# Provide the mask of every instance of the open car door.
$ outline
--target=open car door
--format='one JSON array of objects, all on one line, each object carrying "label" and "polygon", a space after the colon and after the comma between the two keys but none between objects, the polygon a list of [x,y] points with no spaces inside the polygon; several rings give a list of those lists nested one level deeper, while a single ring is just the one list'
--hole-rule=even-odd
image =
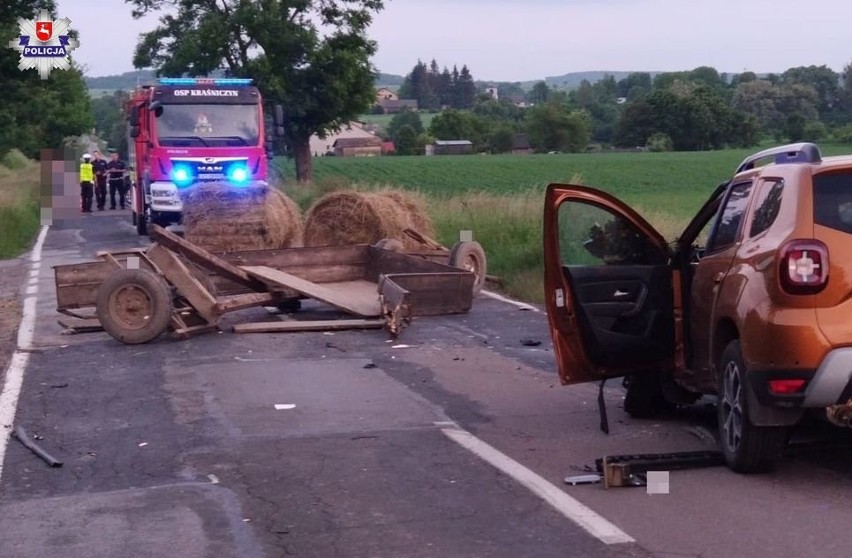
[{"label": "open car door", "polygon": [[545,296],[548,317],[561,380],[565,384],[579,383],[641,372],[672,369],[675,352],[675,312],[680,309],[679,294],[674,291],[669,249],[664,238],[636,212],[612,196],[589,187],[552,183],[547,189],[544,216]]}]

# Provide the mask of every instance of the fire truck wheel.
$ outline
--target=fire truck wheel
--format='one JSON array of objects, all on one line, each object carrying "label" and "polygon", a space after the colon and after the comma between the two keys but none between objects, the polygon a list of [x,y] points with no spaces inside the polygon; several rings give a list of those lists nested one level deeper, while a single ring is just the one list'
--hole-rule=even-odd
[{"label": "fire truck wheel", "polygon": [[473,295],[478,294],[484,286],[486,278],[486,256],[484,250],[478,242],[472,241],[460,241],[454,245],[450,253],[449,260],[449,265],[461,269],[473,272],[476,277],[473,288]]},{"label": "fire truck wheel", "polygon": [[127,344],[141,344],[154,340],[166,330],[169,324],[172,312],[171,293],[168,285],[163,278],[149,271],[140,269],[122,269],[111,274],[99,287],[97,295],[97,316],[105,331],[117,340]]}]

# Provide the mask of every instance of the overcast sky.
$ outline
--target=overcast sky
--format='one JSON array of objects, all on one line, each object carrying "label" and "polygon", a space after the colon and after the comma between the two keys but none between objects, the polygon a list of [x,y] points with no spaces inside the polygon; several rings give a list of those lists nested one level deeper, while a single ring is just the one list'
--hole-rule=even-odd
[{"label": "overcast sky", "polygon": [[[525,81],[571,72],[593,70],[626,71],[677,71],[708,65],[727,72],[781,72],[792,66],[825,64],[839,72],[852,60],[852,0],[392,0],[385,0],[385,10],[376,16],[370,35],[380,46],[373,63],[384,73],[407,74],[419,58],[427,62],[434,58],[443,66],[468,64],[476,80]],[[90,77],[132,71],[132,54],[139,33],[152,29],[158,19],[133,20],[123,0],[58,0],[59,16],[69,18],[80,33],[80,46],[74,58],[85,66]]]}]

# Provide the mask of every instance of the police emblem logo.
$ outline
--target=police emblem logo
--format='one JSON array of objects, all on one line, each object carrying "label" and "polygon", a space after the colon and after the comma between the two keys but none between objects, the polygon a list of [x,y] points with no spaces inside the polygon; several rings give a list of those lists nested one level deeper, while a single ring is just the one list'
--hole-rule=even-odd
[{"label": "police emblem logo", "polygon": [[69,53],[79,46],[78,42],[68,35],[71,22],[67,17],[54,21],[47,10],[41,10],[37,18],[32,20],[18,19],[20,34],[19,39],[10,41],[9,47],[20,52],[21,57],[18,67],[21,71],[35,69],[42,80],[47,80],[52,70],[67,70],[71,68]]}]

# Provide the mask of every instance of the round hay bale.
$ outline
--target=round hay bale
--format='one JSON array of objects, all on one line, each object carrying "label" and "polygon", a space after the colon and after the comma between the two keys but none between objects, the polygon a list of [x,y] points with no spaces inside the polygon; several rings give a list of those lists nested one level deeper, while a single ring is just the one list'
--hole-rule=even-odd
[{"label": "round hay bale", "polygon": [[408,226],[407,213],[398,203],[389,197],[380,194],[351,191],[341,191],[327,194],[315,202],[306,214],[304,230],[304,241],[306,246],[322,246],[356,244],[372,244],[383,238],[402,238],[404,229]]},{"label": "round hay bale", "polygon": [[391,189],[378,192],[393,199],[407,211],[408,215],[409,227],[426,236],[431,237],[435,237],[435,232],[431,221],[426,210],[426,202],[421,194],[409,191]]},{"label": "round hay bale", "polygon": [[302,245],[302,221],[297,205],[280,190],[266,186],[252,186],[245,188],[236,188],[226,183],[206,183],[196,185],[182,192],[184,236],[187,240],[212,252],[227,252],[266,249],[277,249]]}]

